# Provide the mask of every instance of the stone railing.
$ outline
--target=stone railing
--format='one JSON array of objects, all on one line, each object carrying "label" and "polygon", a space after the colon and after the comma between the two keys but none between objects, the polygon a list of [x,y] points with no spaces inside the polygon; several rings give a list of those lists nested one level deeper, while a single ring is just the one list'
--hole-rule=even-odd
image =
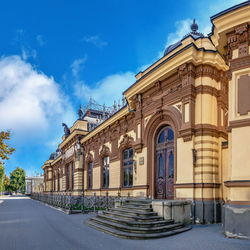
[{"label": "stone railing", "polygon": [[114,197],[115,196],[109,196],[108,193],[104,196],[96,196],[95,192],[93,196],[74,196],[66,194],[54,194],[36,193],[32,193],[31,198],[42,202],[55,207],[61,208],[68,211],[69,213],[80,212],[89,212],[91,211],[96,212],[100,210],[106,210],[110,208],[113,208],[117,202],[121,202],[124,198],[118,196]]}]

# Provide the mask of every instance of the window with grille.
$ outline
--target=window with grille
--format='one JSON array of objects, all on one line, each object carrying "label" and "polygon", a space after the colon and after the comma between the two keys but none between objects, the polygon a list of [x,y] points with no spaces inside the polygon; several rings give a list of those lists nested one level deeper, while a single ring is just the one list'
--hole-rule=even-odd
[{"label": "window with grille", "polygon": [[89,162],[88,165],[88,177],[87,181],[88,189],[92,189],[93,181],[93,162]]},{"label": "window with grille", "polygon": [[123,186],[126,187],[131,187],[133,184],[133,150],[132,148],[128,148],[123,151]]},{"label": "window with grille", "polygon": [[108,157],[104,157],[103,160],[103,167],[102,165],[103,169],[102,171],[103,179],[103,188],[108,188],[109,186],[109,157],[107,156]]}]

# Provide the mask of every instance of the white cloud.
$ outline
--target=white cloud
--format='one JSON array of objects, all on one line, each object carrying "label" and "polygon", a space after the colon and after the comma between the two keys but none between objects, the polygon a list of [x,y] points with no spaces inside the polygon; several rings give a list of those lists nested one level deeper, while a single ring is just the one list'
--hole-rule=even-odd
[{"label": "white cloud", "polygon": [[56,130],[62,121],[73,123],[74,115],[71,106],[67,99],[60,90],[58,85],[53,78],[48,76],[32,67],[32,65],[22,60],[20,56],[9,56],[0,58],[0,114],[1,120],[0,125],[0,129],[11,129],[15,137],[20,137],[27,140],[32,136],[33,141],[36,138],[46,136],[45,142],[48,138],[52,139],[53,136],[59,136],[52,134],[57,132]]},{"label": "white cloud", "polygon": [[82,39],[82,41],[93,44],[94,45],[98,48],[101,48],[108,45],[108,43],[107,42],[102,40],[100,37],[101,36],[95,35],[91,36],[87,36]]},{"label": "white cloud", "polygon": [[186,19],[184,20],[180,20],[176,22],[174,26],[175,26],[176,30],[177,31],[168,34],[167,40],[166,44],[169,45],[177,42],[182,39],[184,35],[188,34],[190,31],[190,25],[192,22],[192,20],[190,19]]},{"label": "white cloud", "polygon": [[151,62],[151,63],[140,66],[137,70],[137,72],[143,72],[144,71],[154,63],[157,59],[156,59]]},{"label": "white cloud", "polygon": [[70,67],[71,67],[72,75],[76,78],[80,77],[79,76],[79,72],[83,69],[84,65],[84,64],[87,60],[87,55],[83,56],[85,57],[79,58],[74,60]]},{"label": "white cloud", "polygon": [[115,100],[117,101],[122,99],[122,95],[123,91],[127,89],[135,80],[133,72],[124,72],[126,73],[121,73],[113,74],[108,76],[96,83],[94,87],[89,87],[86,83],[82,81],[78,81],[75,85],[75,94],[80,100],[85,99],[83,100],[88,101],[91,96],[94,100],[95,100],[100,104],[112,105]]},{"label": "white cloud", "polygon": [[22,59],[26,61],[27,60],[30,58],[35,59],[37,58],[37,51],[34,49],[22,47],[21,50],[21,55]]},{"label": "white cloud", "polygon": [[46,42],[45,41],[43,36],[41,35],[37,35],[36,38],[38,45],[42,47],[43,46],[44,46]]}]

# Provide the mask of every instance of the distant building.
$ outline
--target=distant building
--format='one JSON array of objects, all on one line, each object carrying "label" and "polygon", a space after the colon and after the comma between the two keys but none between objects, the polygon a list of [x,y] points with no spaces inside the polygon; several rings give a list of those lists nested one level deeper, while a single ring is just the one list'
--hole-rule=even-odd
[{"label": "distant building", "polygon": [[42,175],[43,176],[38,176],[26,177],[25,180],[25,185],[26,185],[25,189],[25,193],[26,195],[30,195],[31,193],[38,192],[43,192],[44,190],[44,176]]}]

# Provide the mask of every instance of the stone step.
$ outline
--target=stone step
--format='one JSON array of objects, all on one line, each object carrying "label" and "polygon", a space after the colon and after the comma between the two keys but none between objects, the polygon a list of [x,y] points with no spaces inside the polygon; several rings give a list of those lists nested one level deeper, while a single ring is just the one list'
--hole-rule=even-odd
[{"label": "stone step", "polygon": [[148,199],[127,199],[123,202],[127,203],[131,203],[132,201],[132,203],[145,204],[151,204],[152,202],[152,200]]},{"label": "stone step", "polygon": [[145,217],[150,216],[155,216],[158,214],[155,212],[146,212],[135,210],[132,211],[131,209],[127,209],[123,207],[121,208],[113,208],[109,209],[109,211],[114,212],[123,212],[121,213],[129,214],[137,216],[141,216]]},{"label": "stone step", "polygon": [[125,218],[129,220],[136,221],[142,221],[140,222],[147,221],[153,221],[162,220],[163,218],[159,216],[152,216],[148,217],[138,216],[128,214],[120,213],[116,211],[117,212],[107,211],[103,211],[103,213],[109,215],[114,216],[120,218]]},{"label": "stone step", "polygon": [[136,207],[148,208],[152,208],[152,204],[150,203],[144,203],[130,202],[122,202],[124,203],[121,205],[125,206],[131,206],[129,205]]},{"label": "stone step", "polygon": [[141,207],[130,205],[122,205],[124,206],[119,206],[116,208],[120,208],[131,209],[133,212],[133,210],[147,212],[153,212],[153,209],[151,208],[145,207]]},{"label": "stone step", "polygon": [[109,227],[93,222],[95,221],[90,220],[85,223],[92,227],[99,230],[113,235],[118,237],[130,239],[138,239],[142,240],[145,239],[149,239],[165,237],[177,234],[191,229],[191,227],[184,227],[165,232],[157,233],[146,233],[148,234],[142,233],[137,233],[125,232]]},{"label": "stone step", "polygon": [[127,226],[122,224],[109,221],[99,218],[96,217],[91,219],[91,221],[93,221],[98,224],[105,225],[103,226],[114,228],[114,229],[126,232],[135,233],[140,233],[144,234],[153,233],[157,233],[164,232],[176,229],[182,227],[183,227],[183,225],[182,223],[178,223],[161,226],[147,228],[135,227]]},{"label": "stone step", "polygon": [[125,219],[119,218],[109,215],[100,214],[96,217],[106,220],[107,220],[118,223],[126,225],[133,227],[138,227],[145,228],[157,226],[161,226],[168,225],[175,222],[172,220],[168,220],[150,221],[142,221],[144,222],[137,221],[133,221]]}]

